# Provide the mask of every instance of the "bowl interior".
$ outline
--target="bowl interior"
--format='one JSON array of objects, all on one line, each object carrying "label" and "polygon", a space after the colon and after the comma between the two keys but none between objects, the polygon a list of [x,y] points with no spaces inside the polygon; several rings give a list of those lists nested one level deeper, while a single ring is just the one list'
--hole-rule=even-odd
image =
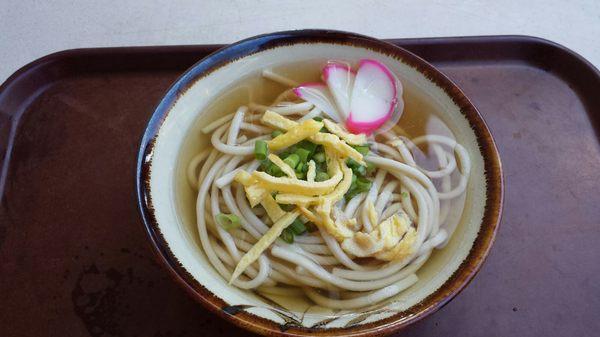
[{"label": "bowl interior", "polygon": [[[486,181],[484,171],[484,160],[474,131],[460,109],[447,93],[415,68],[397,57],[363,47],[345,44],[323,43],[300,43],[263,50],[228,63],[193,82],[177,99],[168,112],[155,139],[150,171],[149,192],[159,232],[167,245],[166,249],[170,252],[181,268],[202,286],[231,306],[248,305],[244,310],[279,324],[286,323],[286,314],[295,317],[297,325],[310,327],[329,317],[339,317],[321,326],[326,327],[344,327],[376,321],[404,311],[418,304],[445,284],[467,257],[479,232],[486,204]],[[375,58],[384,62],[403,82],[406,107],[401,123],[408,121],[416,114],[423,113],[436,115],[450,128],[458,142],[465,146],[471,158],[472,168],[466,194],[465,208],[456,231],[445,248],[436,251],[428,261],[418,272],[419,282],[402,292],[384,306],[386,310],[338,312],[312,305],[303,299],[279,297],[264,298],[228,285],[208,262],[201,248],[196,227],[195,208],[196,193],[188,185],[185,177],[185,167],[192,157],[210,143],[210,139],[200,133],[200,128],[223,114],[233,112],[246,98],[237,91],[245,89],[237,86],[240,82],[252,84],[259,80],[259,71],[265,68],[289,69],[289,63],[316,63],[328,59],[358,60],[362,58]],[[230,97],[226,104],[211,105],[216,97]],[[291,76],[301,80],[303,76],[314,78],[315,74],[293,74],[293,67]],[[268,100],[271,90],[266,89],[258,99]],[[280,311],[287,312],[284,316]]]}]

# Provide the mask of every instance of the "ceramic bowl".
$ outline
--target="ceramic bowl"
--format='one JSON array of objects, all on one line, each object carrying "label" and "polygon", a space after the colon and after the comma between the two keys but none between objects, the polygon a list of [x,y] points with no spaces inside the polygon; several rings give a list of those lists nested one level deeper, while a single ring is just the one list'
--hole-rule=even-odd
[{"label": "ceramic bowl", "polygon": [[[266,335],[314,336],[321,335],[373,336],[387,334],[409,325],[436,311],[460,292],[479,270],[491,247],[498,227],[502,208],[503,186],[500,158],[490,132],[477,110],[454,83],[428,63],[408,51],[376,39],[345,32],[316,30],[303,30],[268,34],[247,39],[219,50],[200,61],[188,70],[173,84],[157,107],[147,126],[139,151],[137,181],[139,205],[148,235],[159,258],[178,283],[196,300],[218,315],[239,326]],[[408,97],[406,104],[410,107],[412,97],[420,97],[422,109],[431,109],[454,131],[457,141],[465,146],[472,160],[472,168],[466,195],[466,206],[459,225],[448,245],[434,254],[418,272],[419,281],[390,301],[368,310],[333,311],[297,301],[275,301],[228,285],[211,266],[201,250],[195,224],[194,206],[195,196],[182,177],[182,164],[190,153],[199,152],[209,141],[198,137],[198,127],[214,116],[205,116],[206,107],[225,90],[241,78],[255,74],[261,69],[314,59],[355,59],[374,58],[385,63],[401,79]],[[199,138],[190,142],[191,137]]]}]

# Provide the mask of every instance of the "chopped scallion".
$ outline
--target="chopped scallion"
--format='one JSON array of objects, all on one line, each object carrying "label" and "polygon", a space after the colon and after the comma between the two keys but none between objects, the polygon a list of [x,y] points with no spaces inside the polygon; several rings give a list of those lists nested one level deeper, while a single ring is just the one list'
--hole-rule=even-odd
[{"label": "chopped scallion", "polygon": [[273,165],[271,161],[267,159],[260,161],[260,165],[259,170],[264,171],[266,172],[268,168],[272,165]]},{"label": "chopped scallion", "polygon": [[347,166],[352,169],[359,166],[361,165],[358,162],[351,158],[348,158],[346,162]]},{"label": "chopped scallion", "polygon": [[300,148],[296,150],[295,154],[297,154],[298,155],[300,159],[300,163],[307,163],[308,159],[311,154],[310,150],[304,148]]},{"label": "chopped scallion", "polygon": [[371,188],[372,182],[365,178],[361,177],[359,177],[356,181],[356,188],[360,190],[361,192],[365,192],[369,190]]},{"label": "chopped scallion", "polygon": [[305,173],[309,172],[308,171],[309,166],[308,163],[304,163],[301,168],[301,172]]},{"label": "chopped scallion", "polygon": [[371,181],[363,177],[358,177],[357,175],[353,175],[351,185],[348,191],[345,195],[346,200],[350,200],[351,199],[358,194],[369,191],[371,187],[372,183]]},{"label": "chopped scallion", "polygon": [[372,163],[371,162],[367,162],[366,170],[366,174],[368,175],[372,174],[376,170],[376,166]]},{"label": "chopped scallion", "polygon": [[229,230],[234,229],[240,227],[240,221],[239,217],[233,214],[228,214],[220,213],[216,215],[215,219],[218,224],[226,230]]},{"label": "chopped scallion", "polygon": [[300,157],[297,154],[293,153],[286,157],[283,161],[287,164],[293,169],[297,166],[300,161]]},{"label": "chopped scallion", "polygon": [[307,230],[306,226],[304,224],[300,219],[296,218],[288,228],[296,235],[300,235],[306,232]]},{"label": "chopped scallion", "polygon": [[360,165],[356,167],[355,167],[352,169],[355,174],[362,176],[366,175],[367,170],[365,166],[360,166]]},{"label": "chopped scallion", "polygon": [[322,181],[328,180],[330,178],[328,174],[328,173],[321,171],[319,172],[317,172],[315,177],[315,181],[319,182]]},{"label": "chopped scallion", "polygon": [[318,152],[314,154],[313,159],[316,163],[321,163],[325,162],[326,158],[324,153],[322,152]]},{"label": "chopped scallion", "polygon": [[272,164],[264,171],[268,174],[275,177],[280,177],[284,175],[283,171],[276,165],[274,164]]},{"label": "chopped scallion", "polygon": [[358,145],[352,146],[353,148],[363,155],[363,156],[368,154],[369,150],[369,145],[367,144],[363,145]]},{"label": "chopped scallion", "polygon": [[256,141],[254,150],[255,158],[258,160],[264,160],[267,158],[268,152],[268,146],[265,140],[259,140],[257,141]]},{"label": "chopped scallion", "polygon": [[318,145],[314,143],[307,140],[303,140],[297,145],[301,148],[309,151],[311,155],[316,151]]},{"label": "chopped scallion", "polygon": [[283,230],[280,236],[281,239],[286,242],[290,244],[292,244],[294,241],[294,235],[292,231],[288,228],[287,228]]}]

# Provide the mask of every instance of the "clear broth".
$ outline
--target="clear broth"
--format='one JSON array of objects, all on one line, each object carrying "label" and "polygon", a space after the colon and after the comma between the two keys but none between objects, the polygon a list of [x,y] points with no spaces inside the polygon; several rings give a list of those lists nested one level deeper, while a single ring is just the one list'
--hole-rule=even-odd
[{"label": "clear broth", "polygon": [[[193,126],[187,136],[181,149],[178,165],[175,171],[176,179],[176,188],[175,195],[181,220],[184,225],[187,236],[195,242],[195,246],[204,254],[197,232],[196,223],[195,205],[197,194],[189,185],[186,178],[186,168],[192,157],[210,145],[210,135],[205,135],[199,130],[204,126],[224,115],[234,112],[242,105],[247,105],[252,102],[269,106],[275,98],[287,88],[261,76],[261,72],[257,72],[239,80],[222,93],[205,109],[199,113]],[[404,81],[400,78],[404,88],[403,98],[405,102],[404,112],[398,124],[406,133],[409,138],[430,134],[443,135],[454,139],[452,132],[446,125],[442,115],[438,113],[442,108],[410,83]],[[321,69],[327,60],[314,60],[296,63],[272,69],[277,73],[292,79],[300,83],[320,81]],[[437,258],[435,250],[431,257],[417,273],[420,279],[426,273],[431,274],[445,262]],[[291,303],[288,298],[288,308],[300,311],[306,309],[307,299],[300,299]],[[458,207],[461,211],[456,216],[460,217],[464,206],[465,197],[463,195],[451,208]],[[429,169],[436,169],[432,165],[433,161],[419,162]],[[420,149],[426,154],[430,154],[427,146]],[[280,297],[272,296],[280,300]]]}]

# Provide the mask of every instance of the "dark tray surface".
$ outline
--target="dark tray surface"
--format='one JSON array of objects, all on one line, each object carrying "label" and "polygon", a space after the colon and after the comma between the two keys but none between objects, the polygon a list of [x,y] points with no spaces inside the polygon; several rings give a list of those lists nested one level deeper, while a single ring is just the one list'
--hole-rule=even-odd
[{"label": "dark tray surface", "polygon": [[[68,51],[49,56],[24,67],[0,87],[0,154],[4,160],[2,179],[3,194],[0,221],[0,336],[158,336],[249,335],[204,310],[175,285],[154,259],[134,201],[134,170],[137,147],[146,122],[167,87],[186,69],[217,46],[178,47],[117,48]],[[599,331],[600,277],[600,146],[597,134],[600,118],[600,76],[589,63],[560,46],[536,38],[500,37],[392,40],[435,64],[461,87],[483,114],[497,142],[504,165],[506,189],[503,221],[494,248],[478,276],[459,296],[439,312],[398,334],[412,336],[594,336]]]}]

